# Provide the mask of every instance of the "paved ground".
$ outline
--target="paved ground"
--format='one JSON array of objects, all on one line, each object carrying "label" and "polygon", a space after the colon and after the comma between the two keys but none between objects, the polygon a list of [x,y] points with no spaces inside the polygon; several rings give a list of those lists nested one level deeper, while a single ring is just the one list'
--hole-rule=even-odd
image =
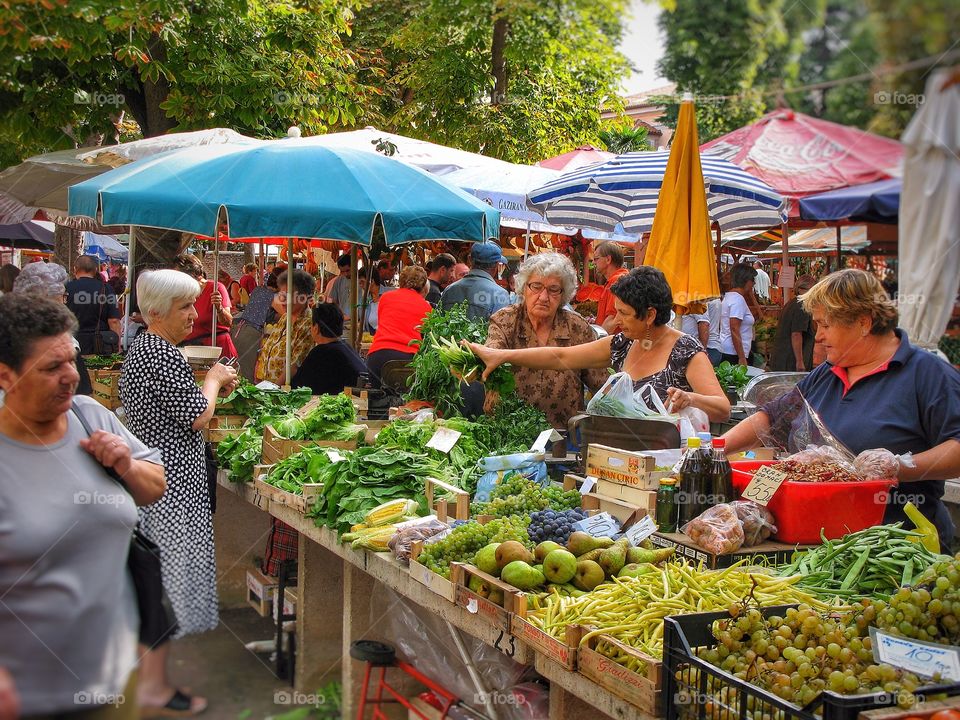
[{"label": "paved ground", "polygon": [[208,698],[210,708],[200,717],[206,720],[261,720],[290,711],[293,707],[275,703],[275,697],[282,701],[291,688],[288,682],[276,678],[270,654],[253,654],[245,649],[244,643],[273,637],[273,621],[259,617],[252,608],[221,610],[221,622],[216,631],[174,642],[171,652],[171,671],[174,682]]}]

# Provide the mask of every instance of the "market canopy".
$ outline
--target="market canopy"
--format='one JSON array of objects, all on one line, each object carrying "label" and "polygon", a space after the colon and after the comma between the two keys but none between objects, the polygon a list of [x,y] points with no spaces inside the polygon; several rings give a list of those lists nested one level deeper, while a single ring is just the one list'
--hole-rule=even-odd
[{"label": "market canopy", "polygon": [[482,240],[499,235],[499,214],[484,203],[414,167],[375,153],[325,147],[313,138],[291,138],[248,145],[215,145],[176,151],[137,161],[69,188],[69,213],[95,218],[104,224],[146,226],[215,237],[223,220],[231,237],[288,237],[334,239],[370,246],[376,224],[382,224],[387,246],[420,240]]},{"label": "market canopy", "polygon": [[52,227],[46,227],[47,224],[36,221],[29,221],[21,223],[0,225],[0,246],[9,247],[17,249],[28,249],[46,251],[51,251],[54,247],[54,231]]},{"label": "market canopy", "polygon": [[592,165],[613,159],[617,154],[601,150],[589,145],[577,147],[573,150],[554,157],[540,161],[536,164],[541,167],[564,172],[571,172]]},{"label": "market canopy", "polygon": [[[812,228],[790,232],[788,240],[788,250],[792,253],[804,253],[815,252],[826,253],[835,252],[837,248],[837,230],[841,232],[840,251],[851,252],[858,252],[870,245],[866,225],[840,227]],[[782,255],[782,242],[776,242],[765,249],[755,253],[764,255]]]},{"label": "market canopy", "polygon": [[84,254],[93,255],[102,261],[110,261],[124,263],[128,262],[128,249],[112,236],[88,232],[83,232],[84,248]]},{"label": "market canopy", "polygon": [[[583,226],[609,232],[643,233],[651,230],[669,155],[665,152],[633,152],[620,155],[605,163],[566,174],[528,194],[528,207],[542,212],[550,223]],[[762,182],[726,160],[700,152],[700,161],[711,223],[716,222],[722,230],[745,228],[764,228],[779,224],[785,219],[783,197]]]},{"label": "market canopy", "polygon": [[789,109],[777,109],[751,124],[701,145],[701,149],[715,154],[732,162],[787,197],[790,202],[789,217],[799,217],[798,199],[811,194],[898,177],[903,156],[903,147],[899,142],[858,129],[811,117]]},{"label": "market canopy", "polygon": [[898,179],[889,179],[817,194],[801,198],[799,202],[801,218],[806,220],[829,221],[850,219],[856,221],[894,223],[898,221],[902,181]]}]

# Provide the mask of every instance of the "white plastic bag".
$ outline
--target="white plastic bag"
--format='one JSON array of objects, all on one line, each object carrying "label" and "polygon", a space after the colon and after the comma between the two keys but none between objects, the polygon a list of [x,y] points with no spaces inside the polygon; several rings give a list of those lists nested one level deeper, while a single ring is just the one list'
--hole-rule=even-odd
[{"label": "white plastic bag", "polygon": [[638,415],[635,407],[634,398],[633,381],[628,373],[620,372],[612,375],[594,395],[588,404],[586,409],[588,414],[595,415],[618,417],[642,417],[643,414]]}]

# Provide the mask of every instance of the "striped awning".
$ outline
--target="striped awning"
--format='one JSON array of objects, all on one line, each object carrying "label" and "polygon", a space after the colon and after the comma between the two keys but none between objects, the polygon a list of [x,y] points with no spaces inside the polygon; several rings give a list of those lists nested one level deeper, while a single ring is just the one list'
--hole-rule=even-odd
[{"label": "striped awning", "polygon": [[[652,226],[663,177],[669,156],[668,152],[634,152],[620,155],[611,160],[566,174],[529,193],[526,198],[528,207],[541,213],[553,224],[592,227],[603,231],[648,232]],[[719,224],[722,231],[750,228],[761,229],[778,225],[786,219],[786,200],[767,185],[731,163],[709,153],[700,153],[710,220]]]}]

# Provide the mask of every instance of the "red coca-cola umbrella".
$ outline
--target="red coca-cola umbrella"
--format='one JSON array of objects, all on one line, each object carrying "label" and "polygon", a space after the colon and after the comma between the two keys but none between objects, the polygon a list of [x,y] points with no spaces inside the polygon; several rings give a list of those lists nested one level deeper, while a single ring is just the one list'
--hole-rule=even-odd
[{"label": "red coca-cola umbrella", "polygon": [[538,162],[538,166],[564,172],[569,172],[583,167],[612,159],[617,155],[599,149],[589,145],[584,145],[566,153]]},{"label": "red coca-cola umbrella", "polygon": [[903,148],[900,142],[858,129],[811,117],[789,109],[777,109],[751,124],[701,145],[701,150],[720,155],[766,183],[789,199],[789,217],[799,218],[799,198],[812,194],[897,177],[903,154]]}]

